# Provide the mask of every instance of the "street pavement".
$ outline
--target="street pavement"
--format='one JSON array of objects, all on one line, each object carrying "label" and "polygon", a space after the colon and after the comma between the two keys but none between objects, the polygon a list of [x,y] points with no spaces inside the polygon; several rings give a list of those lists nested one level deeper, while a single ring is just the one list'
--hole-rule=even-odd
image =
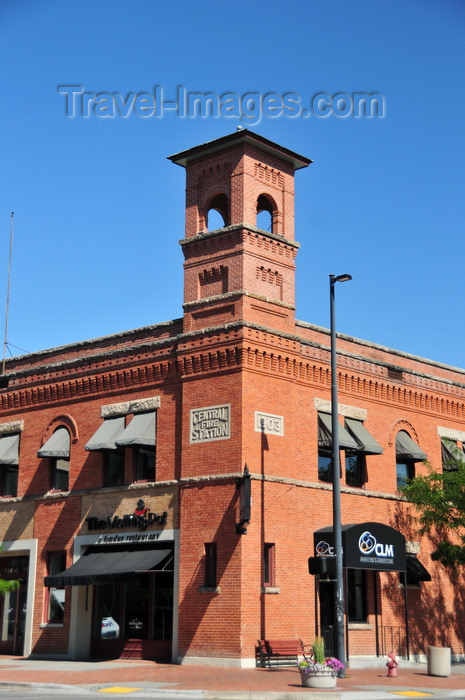
[{"label": "street pavement", "polygon": [[301,688],[298,667],[281,667],[249,669],[237,669],[228,667],[162,664],[150,661],[136,660],[92,661],[38,660],[9,656],[0,656],[0,696],[20,690],[27,692],[44,690],[66,692],[73,697],[78,693],[90,696],[102,693],[124,694],[128,697],[151,697],[165,700],[190,698],[197,700],[321,700],[382,700],[412,697],[429,697],[465,700],[465,665],[452,665],[450,677],[428,676],[426,665],[400,661],[397,678],[388,678],[384,658],[374,659],[364,668],[347,668],[346,678],[338,679],[336,690],[314,690]]}]

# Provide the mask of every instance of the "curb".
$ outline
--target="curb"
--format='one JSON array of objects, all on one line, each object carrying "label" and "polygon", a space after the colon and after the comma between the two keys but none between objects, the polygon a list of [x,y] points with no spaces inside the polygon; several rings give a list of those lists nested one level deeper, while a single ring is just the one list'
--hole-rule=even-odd
[{"label": "curb", "polygon": [[[160,688],[151,688],[146,686],[135,692],[132,697],[159,698],[163,700],[301,700],[393,700],[392,692],[380,690],[374,691],[324,691],[320,692],[296,691],[278,691],[274,692],[264,691],[220,691],[188,690]],[[19,690],[31,690],[61,692],[72,695],[90,695],[104,688],[111,687],[108,683],[89,686],[82,686],[47,683],[24,683],[13,681],[0,681],[0,694],[3,689]],[[464,696],[464,690],[453,690],[449,692],[442,692],[429,696],[434,700],[462,700]]]},{"label": "curb", "polygon": [[80,686],[76,686],[64,684],[27,682],[5,681],[0,681],[0,691],[5,688],[13,690],[49,690],[66,692],[68,694],[75,694],[89,692]]}]

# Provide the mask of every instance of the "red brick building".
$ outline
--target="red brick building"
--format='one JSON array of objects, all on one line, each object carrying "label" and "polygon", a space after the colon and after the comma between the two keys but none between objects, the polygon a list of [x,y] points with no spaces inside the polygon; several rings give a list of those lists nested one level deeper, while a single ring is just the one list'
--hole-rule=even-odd
[{"label": "red brick building", "polygon": [[[309,643],[318,630],[332,649],[333,587],[327,576],[309,576],[308,557],[330,551],[332,517],[329,331],[295,319],[295,266],[299,245],[294,238],[294,173],[310,164],[310,160],[245,129],[170,157],[187,171],[183,317],[157,325],[9,359],[0,389],[0,542],[0,577],[21,579],[21,588],[0,601],[0,652],[77,658],[131,656],[196,663],[254,665],[257,638],[300,638]],[[406,475],[424,471],[424,458],[441,470],[442,438],[452,439],[462,451],[465,440],[465,371],[342,335],[337,340],[342,487],[341,506],[345,540],[347,636],[350,655],[396,653],[424,654],[428,644],[449,645],[457,658],[464,655],[463,578],[429,559],[433,541],[419,536],[410,508],[396,490]],[[216,210],[225,225],[209,231],[208,220]]]}]

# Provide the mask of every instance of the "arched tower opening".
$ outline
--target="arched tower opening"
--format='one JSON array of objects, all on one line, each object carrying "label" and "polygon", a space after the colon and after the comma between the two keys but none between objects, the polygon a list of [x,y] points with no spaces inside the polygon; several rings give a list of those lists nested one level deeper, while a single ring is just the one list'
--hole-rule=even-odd
[{"label": "arched tower opening", "polygon": [[220,193],[213,198],[207,207],[205,219],[207,230],[210,231],[219,229],[229,225],[229,202],[227,197],[224,193]]},{"label": "arched tower opening", "polygon": [[256,226],[261,229],[269,232],[276,233],[277,209],[276,205],[268,195],[262,194],[257,198],[256,217]]}]

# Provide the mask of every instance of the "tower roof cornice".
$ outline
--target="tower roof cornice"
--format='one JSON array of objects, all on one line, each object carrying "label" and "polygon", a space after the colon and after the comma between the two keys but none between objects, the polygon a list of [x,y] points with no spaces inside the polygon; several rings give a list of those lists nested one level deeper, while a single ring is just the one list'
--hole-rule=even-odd
[{"label": "tower roof cornice", "polygon": [[168,157],[168,159],[182,167],[186,167],[189,163],[197,159],[239,144],[246,144],[251,145],[264,152],[271,154],[280,159],[290,164],[296,170],[306,167],[312,163],[311,159],[296,153],[258,134],[247,129],[242,129],[225,136],[208,142]]}]

